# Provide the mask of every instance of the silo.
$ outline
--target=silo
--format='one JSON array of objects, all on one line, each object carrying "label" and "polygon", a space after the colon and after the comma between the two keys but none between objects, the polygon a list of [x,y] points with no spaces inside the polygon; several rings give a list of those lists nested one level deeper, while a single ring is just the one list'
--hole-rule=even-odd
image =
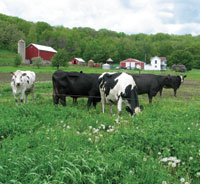
[{"label": "silo", "polygon": [[23,40],[19,40],[18,43],[18,55],[19,53],[22,57],[22,63],[25,63],[25,41]]}]

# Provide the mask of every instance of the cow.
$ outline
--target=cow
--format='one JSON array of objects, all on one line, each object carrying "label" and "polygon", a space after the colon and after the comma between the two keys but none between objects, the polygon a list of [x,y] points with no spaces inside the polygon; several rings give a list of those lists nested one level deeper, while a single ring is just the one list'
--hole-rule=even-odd
[{"label": "cow", "polygon": [[113,104],[117,103],[118,115],[119,116],[121,115],[122,109],[122,103],[126,103],[126,109],[131,115],[131,116],[140,112],[141,110],[139,106],[139,102],[135,82],[132,76],[124,72],[120,73],[115,72],[117,73],[104,72],[99,78],[99,86],[101,97],[102,107],[102,111],[104,114],[104,107],[105,103],[106,103],[110,104],[110,112],[112,115],[112,104]]},{"label": "cow", "polygon": [[30,93],[32,93],[32,101],[34,101],[34,89],[36,77],[36,74],[34,72],[30,71],[24,71],[18,70],[15,72],[10,72],[12,77],[11,81],[11,85],[12,91],[17,105],[18,103],[18,97],[21,93],[21,103],[25,103],[27,102],[27,98]]},{"label": "cow", "polygon": [[[170,81],[169,83],[164,85],[163,87],[165,88],[170,88],[174,89],[174,95],[176,98],[176,94],[177,90],[184,81],[184,78],[188,77],[185,75],[178,75],[176,76],[170,76]],[[160,96],[162,96],[162,94],[163,88],[161,88],[160,91]]]},{"label": "cow", "polygon": [[152,103],[152,99],[163,87],[164,86],[169,84],[170,80],[170,79],[169,75],[165,76],[150,74],[131,74],[133,77],[135,81],[137,87],[137,91],[139,95],[142,94],[148,94],[149,102],[150,103]]},{"label": "cow", "polygon": [[64,106],[66,106],[66,96],[70,96],[73,98],[73,102],[76,102],[77,98],[82,97],[86,97],[88,98],[88,102],[87,104],[88,108],[89,108],[93,102],[93,107],[96,107],[97,102],[100,102],[100,95],[98,83],[98,78],[101,74],[88,74],[81,72],[67,72],[59,70],[59,71],[54,72],[52,76],[53,88],[53,103],[55,104],[59,104],[59,102]]}]

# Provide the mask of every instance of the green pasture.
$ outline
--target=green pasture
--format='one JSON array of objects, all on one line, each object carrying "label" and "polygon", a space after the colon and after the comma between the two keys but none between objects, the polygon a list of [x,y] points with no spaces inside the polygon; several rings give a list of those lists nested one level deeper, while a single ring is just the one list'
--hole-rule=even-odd
[{"label": "green pasture", "polygon": [[[7,183],[33,183],[38,184],[48,183],[55,184],[66,183],[109,184],[113,183],[140,184],[180,184],[182,181],[196,184],[200,184],[200,83],[199,70],[193,70],[187,73],[187,77],[184,83],[177,92],[177,98],[173,97],[173,91],[170,89],[165,89],[161,98],[158,94],[153,100],[153,103],[149,105],[147,95],[143,95],[139,96],[140,104],[144,106],[142,113],[136,116],[132,117],[123,109],[121,118],[117,122],[117,115],[116,106],[113,106],[115,116],[110,116],[108,105],[105,114],[101,114],[101,106],[99,102],[96,109],[92,107],[88,110],[86,106],[87,98],[78,99],[78,104],[72,104],[72,99],[67,96],[67,106],[63,107],[60,105],[54,106],[52,100],[52,82],[37,82],[35,88],[35,102],[31,102],[31,97],[28,98],[28,103],[16,106],[9,84],[0,84],[0,183],[4,184]],[[98,71],[88,68],[79,67],[73,68],[69,67],[63,69],[67,71],[77,71],[85,69],[84,72],[89,73]],[[35,70],[37,74],[42,70],[52,73],[55,70],[50,67]],[[1,72],[5,72],[17,69],[10,67],[0,67]],[[22,69],[32,70],[32,68],[18,67]],[[104,72],[99,69],[99,73]]]}]

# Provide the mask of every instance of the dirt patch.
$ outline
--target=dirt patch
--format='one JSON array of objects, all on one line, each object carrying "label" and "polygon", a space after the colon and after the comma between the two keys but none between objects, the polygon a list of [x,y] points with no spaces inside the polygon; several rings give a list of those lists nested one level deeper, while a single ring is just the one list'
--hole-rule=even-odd
[{"label": "dirt patch", "polygon": [[[51,81],[52,74],[50,73],[39,73],[37,74],[36,75],[36,82],[47,81]],[[0,72],[0,84],[4,84],[12,82],[11,81],[11,77],[10,73],[8,73]]]}]

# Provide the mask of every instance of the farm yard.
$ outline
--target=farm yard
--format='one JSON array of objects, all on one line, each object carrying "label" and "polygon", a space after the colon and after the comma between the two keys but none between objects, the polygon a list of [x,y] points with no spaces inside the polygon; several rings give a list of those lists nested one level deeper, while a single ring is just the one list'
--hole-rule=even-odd
[{"label": "farm yard", "polygon": [[[101,111],[101,104],[98,103],[96,109],[92,106],[88,111],[87,106],[87,98],[78,98],[78,104],[72,104],[72,98],[67,97],[67,107],[53,106],[51,77],[54,70],[51,68],[46,68],[36,69],[25,67],[21,70],[34,70],[36,74],[35,97],[35,102],[32,102],[29,96],[28,103],[16,106],[10,85],[11,76],[9,72],[17,70],[13,67],[0,67],[0,183],[88,183],[110,183],[159,184],[200,183],[200,70],[193,70],[186,73],[187,77],[184,82],[177,91],[177,98],[173,97],[173,89],[164,89],[162,97],[158,94],[153,99],[152,104],[149,104],[147,95],[139,95],[140,104],[144,106],[144,110],[140,114],[133,117],[129,116],[124,107],[119,121],[116,121],[117,117],[117,108],[113,105],[114,116],[109,115],[109,108],[107,105],[104,115]],[[62,68],[67,71],[78,71],[82,70],[85,73],[101,73],[105,71],[98,69],[85,69],[84,67]],[[176,73],[171,72],[161,73],[166,74],[176,75]]]}]

